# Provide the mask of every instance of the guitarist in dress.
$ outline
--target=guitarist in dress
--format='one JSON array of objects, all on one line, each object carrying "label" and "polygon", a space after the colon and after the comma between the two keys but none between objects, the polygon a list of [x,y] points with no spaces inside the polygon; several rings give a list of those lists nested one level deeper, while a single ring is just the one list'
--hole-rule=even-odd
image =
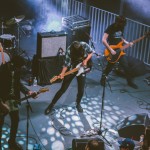
[{"label": "guitarist in dress", "polygon": [[[106,48],[109,52],[112,57],[118,56],[117,55],[117,51],[116,51],[109,45],[116,45],[122,41],[124,42],[122,43],[129,44],[131,47],[133,44],[132,42],[128,42],[123,38],[123,34],[126,23],[126,18],[123,16],[117,16],[115,21],[116,22],[107,27],[107,28],[104,33],[102,40],[103,43]],[[136,89],[139,87],[135,84],[134,84],[130,75],[130,68],[128,64],[128,61],[125,55],[124,55],[122,56],[121,56],[119,60],[118,60],[120,64],[123,68],[125,72],[125,75],[127,80],[127,84],[131,87],[135,89]],[[113,67],[115,63],[113,61],[113,63],[108,61],[108,63],[102,74],[101,78],[100,83],[102,86],[105,86],[106,77],[107,77],[110,72],[111,72]]]},{"label": "guitarist in dress", "polygon": [[21,145],[16,142],[16,136],[18,128],[19,120],[19,112],[18,103],[19,102],[15,101],[20,99],[20,91],[24,93],[25,94],[33,94],[33,92],[28,90],[22,83],[21,85],[20,78],[21,68],[24,64],[24,60],[22,57],[18,56],[13,56],[13,57],[9,62],[5,63],[0,66],[0,150],[2,149],[1,143],[2,131],[2,127],[4,123],[5,116],[8,114],[9,114],[11,121],[10,133],[10,137],[8,141],[8,145],[10,150],[22,150],[22,149]]},{"label": "guitarist in dress", "polygon": [[75,68],[79,63],[82,63],[83,66],[87,66],[87,64],[91,58],[92,56],[93,51],[91,47],[86,43],[84,42],[75,41],[67,48],[65,56],[65,60],[63,68],[59,76],[61,80],[62,78],[63,80],[62,85],[61,87],[55,95],[52,101],[49,105],[45,110],[45,113],[46,115],[50,113],[55,104],[58,100],[68,88],[71,82],[74,78],[75,77],[76,75],[78,85],[78,91],[76,99],[76,107],[78,111],[79,112],[83,112],[83,110],[80,104],[82,97],[84,93],[84,89],[85,83],[86,73],[83,73],[78,76],[77,77],[76,74],[76,73],[69,74],[69,75],[64,77],[65,73],[66,72],[71,69]]}]

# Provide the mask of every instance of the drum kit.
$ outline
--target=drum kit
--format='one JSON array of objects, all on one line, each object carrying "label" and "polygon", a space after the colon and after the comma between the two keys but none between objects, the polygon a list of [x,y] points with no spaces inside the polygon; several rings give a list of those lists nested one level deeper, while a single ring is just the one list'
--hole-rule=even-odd
[{"label": "drum kit", "polygon": [[[9,20],[5,22],[3,21],[1,21],[0,26],[1,31],[2,35],[0,35],[0,43],[2,46],[0,49],[0,66],[2,63],[2,58],[3,56],[6,62],[10,60],[10,56],[14,54],[11,53],[13,53],[12,50],[13,52],[15,48],[16,50],[16,44],[17,42],[17,47],[19,51],[20,45],[19,47],[20,39],[20,29],[22,29],[19,24],[25,17],[24,15],[19,15],[21,16],[14,17]],[[17,27],[17,39],[15,35],[10,34],[6,34],[5,35],[4,30],[9,28],[11,25],[15,25],[16,23]],[[22,32],[24,32],[23,29]],[[2,51],[3,48],[3,53]]]}]

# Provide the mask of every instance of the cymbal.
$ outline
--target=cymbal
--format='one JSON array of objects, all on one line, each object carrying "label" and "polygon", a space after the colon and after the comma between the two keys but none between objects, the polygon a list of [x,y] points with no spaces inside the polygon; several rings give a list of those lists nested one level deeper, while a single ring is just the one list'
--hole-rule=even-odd
[{"label": "cymbal", "polygon": [[26,17],[23,15],[21,15],[16,17],[9,19],[11,20],[6,21],[6,25],[11,25],[17,23],[18,23],[24,19]]}]

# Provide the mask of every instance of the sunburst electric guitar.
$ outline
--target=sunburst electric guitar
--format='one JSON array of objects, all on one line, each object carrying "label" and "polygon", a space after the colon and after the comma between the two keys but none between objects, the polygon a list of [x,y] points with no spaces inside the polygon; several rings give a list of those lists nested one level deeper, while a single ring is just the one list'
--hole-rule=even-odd
[{"label": "sunburst electric guitar", "polygon": [[[130,45],[130,44],[123,45],[123,41],[120,42],[116,45],[110,45],[111,48],[116,51],[116,54],[114,55],[112,55],[110,51],[107,49],[104,50],[104,56],[106,57],[107,61],[109,61],[111,63],[115,63],[119,60],[121,56],[127,54],[123,51],[126,49],[131,46]],[[141,37],[131,42],[134,44],[140,41],[146,37],[150,35],[150,32],[147,33]]]},{"label": "sunburst electric guitar", "polygon": [[[43,93],[49,91],[49,89],[47,88],[41,88],[38,92],[34,92],[30,95],[24,97],[19,100],[16,100],[16,104],[20,104],[22,101],[27,100],[27,99],[33,97],[31,98],[36,98],[38,94],[39,95],[41,93]],[[8,114],[9,112],[9,106],[5,103],[1,101],[0,102],[0,113],[4,115],[4,116]]]},{"label": "sunburst electric guitar", "polygon": [[[89,72],[91,69],[90,67],[85,68],[82,64],[83,63],[79,63],[74,69],[68,71],[63,75],[66,76],[77,72],[76,76],[78,76],[82,74],[83,73]],[[61,78],[59,77],[61,76],[54,76],[50,81],[50,83],[52,83]]]}]

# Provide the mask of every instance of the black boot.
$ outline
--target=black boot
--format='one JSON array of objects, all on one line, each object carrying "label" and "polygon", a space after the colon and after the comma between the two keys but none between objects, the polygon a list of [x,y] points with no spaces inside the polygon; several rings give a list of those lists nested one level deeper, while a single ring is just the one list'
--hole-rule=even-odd
[{"label": "black boot", "polygon": [[83,109],[80,104],[81,103],[77,103],[76,107],[78,111],[78,112],[82,113],[83,111]]},{"label": "black boot", "polygon": [[49,103],[51,104],[46,108],[44,113],[46,114],[44,115],[48,115],[52,110],[54,106],[54,104],[53,103]]},{"label": "black boot", "polygon": [[106,75],[104,74],[102,74],[102,76],[100,80],[100,84],[103,86],[105,86],[106,82]]}]

